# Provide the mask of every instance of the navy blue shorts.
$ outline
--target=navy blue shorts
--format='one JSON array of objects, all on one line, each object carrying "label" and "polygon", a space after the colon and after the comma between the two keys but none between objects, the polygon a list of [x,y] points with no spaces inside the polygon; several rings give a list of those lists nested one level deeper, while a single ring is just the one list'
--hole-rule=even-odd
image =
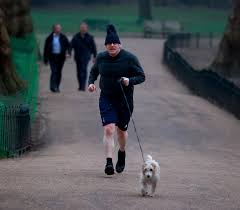
[{"label": "navy blue shorts", "polygon": [[[130,120],[131,115],[130,114],[124,98],[122,97],[112,97],[101,94],[99,101],[99,106],[102,123],[103,126],[107,125],[112,123],[116,125],[120,130],[125,131],[128,129],[128,125]],[[131,113],[132,115],[133,109],[133,103],[130,103],[129,105]]]}]

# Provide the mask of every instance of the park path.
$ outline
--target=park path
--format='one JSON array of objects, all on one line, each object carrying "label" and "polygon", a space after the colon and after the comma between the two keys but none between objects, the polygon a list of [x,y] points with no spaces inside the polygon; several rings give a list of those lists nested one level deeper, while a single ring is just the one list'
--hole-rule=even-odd
[{"label": "park path", "polygon": [[[65,64],[61,93],[54,95],[49,92],[49,69],[45,67],[41,70],[41,90],[40,94],[41,106],[41,112],[47,121],[45,138],[45,146],[19,159],[0,160],[0,209],[22,210],[47,209],[63,210],[94,209],[136,209],[185,210],[189,209],[218,210],[240,210],[240,122],[230,114],[202,99],[193,95],[167,71],[166,67],[161,64],[163,41],[157,40],[128,39],[122,39],[123,46],[138,56],[145,70],[147,78],[146,83],[136,88],[134,117],[142,139],[144,151],[150,154],[161,163],[161,179],[155,198],[142,198],[139,194],[138,176],[141,166],[141,158],[135,135],[131,125],[127,153],[127,164],[126,171],[122,174],[108,178],[103,174],[104,162],[101,137],[102,133],[97,103],[99,91],[95,94],[83,93],[78,92],[74,64],[71,59]],[[102,48],[103,39],[98,37],[97,41],[100,51]]]}]

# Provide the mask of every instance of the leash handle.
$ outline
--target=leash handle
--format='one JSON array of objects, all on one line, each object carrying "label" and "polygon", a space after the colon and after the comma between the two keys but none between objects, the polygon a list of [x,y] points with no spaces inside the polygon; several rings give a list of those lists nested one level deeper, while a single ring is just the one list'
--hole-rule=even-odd
[{"label": "leash handle", "polygon": [[118,80],[119,85],[120,83],[121,90],[125,100],[125,102],[127,106],[129,113],[131,119],[134,127],[134,129],[138,142],[141,153],[141,154],[143,161],[144,162],[145,162],[144,155],[141,143],[140,138],[138,134],[138,133],[135,122],[133,118],[129,104],[125,93],[123,87],[123,83],[122,85],[123,78],[122,78]]},{"label": "leash handle", "polygon": [[120,85],[122,89],[122,84],[123,78],[121,78],[117,80],[117,81]]}]

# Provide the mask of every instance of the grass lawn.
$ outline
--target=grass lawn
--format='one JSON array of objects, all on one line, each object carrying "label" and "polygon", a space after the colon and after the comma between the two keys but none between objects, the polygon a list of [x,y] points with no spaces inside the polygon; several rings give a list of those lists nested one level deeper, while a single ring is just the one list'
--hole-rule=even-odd
[{"label": "grass lawn", "polygon": [[[90,6],[86,7],[80,6],[69,7],[71,6],[64,7],[62,6],[58,8],[51,7],[51,8],[32,8],[32,14],[35,25],[36,31],[39,33],[44,33],[49,32],[50,28],[53,23],[60,22],[63,26],[64,33],[65,32],[73,33],[79,30],[78,29],[79,24],[84,18],[99,19],[105,19],[110,22],[115,24],[120,32],[142,32],[143,26],[136,23],[138,18],[137,13],[137,6],[129,5],[123,6]],[[176,20],[183,24],[184,30],[187,32],[195,32],[206,33],[213,32],[217,34],[221,34],[224,30],[229,12],[225,10],[217,10],[195,7],[197,8],[179,7],[158,7],[153,9],[153,16],[155,20]]]}]

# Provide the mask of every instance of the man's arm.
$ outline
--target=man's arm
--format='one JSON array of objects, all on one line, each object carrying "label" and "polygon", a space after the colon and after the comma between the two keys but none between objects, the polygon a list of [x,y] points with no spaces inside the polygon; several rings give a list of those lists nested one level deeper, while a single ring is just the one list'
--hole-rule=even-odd
[{"label": "man's arm", "polygon": [[88,85],[93,84],[94,84],[94,83],[97,79],[99,74],[98,63],[98,58],[96,58],[96,61],[92,67],[89,75]]},{"label": "man's arm", "polygon": [[45,41],[44,48],[43,60],[45,64],[47,64],[49,59],[48,44],[49,46],[49,37],[47,37]]},{"label": "man's arm", "polygon": [[67,37],[67,36],[64,35],[64,40],[68,54],[71,55],[71,46],[69,41]]},{"label": "man's arm", "polygon": [[131,73],[131,77],[129,79],[129,85],[136,85],[144,82],[145,80],[145,74],[138,60],[135,56],[133,56],[130,62]]},{"label": "man's arm", "polygon": [[75,39],[75,34],[70,42],[70,56],[72,53],[73,48],[74,49],[76,39],[75,41],[76,37]]},{"label": "man's arm", "polygon": [[94,58],[96,58],[97,54],[97,49],[96,44],[93,36],[92,39],[92,53]]}]

